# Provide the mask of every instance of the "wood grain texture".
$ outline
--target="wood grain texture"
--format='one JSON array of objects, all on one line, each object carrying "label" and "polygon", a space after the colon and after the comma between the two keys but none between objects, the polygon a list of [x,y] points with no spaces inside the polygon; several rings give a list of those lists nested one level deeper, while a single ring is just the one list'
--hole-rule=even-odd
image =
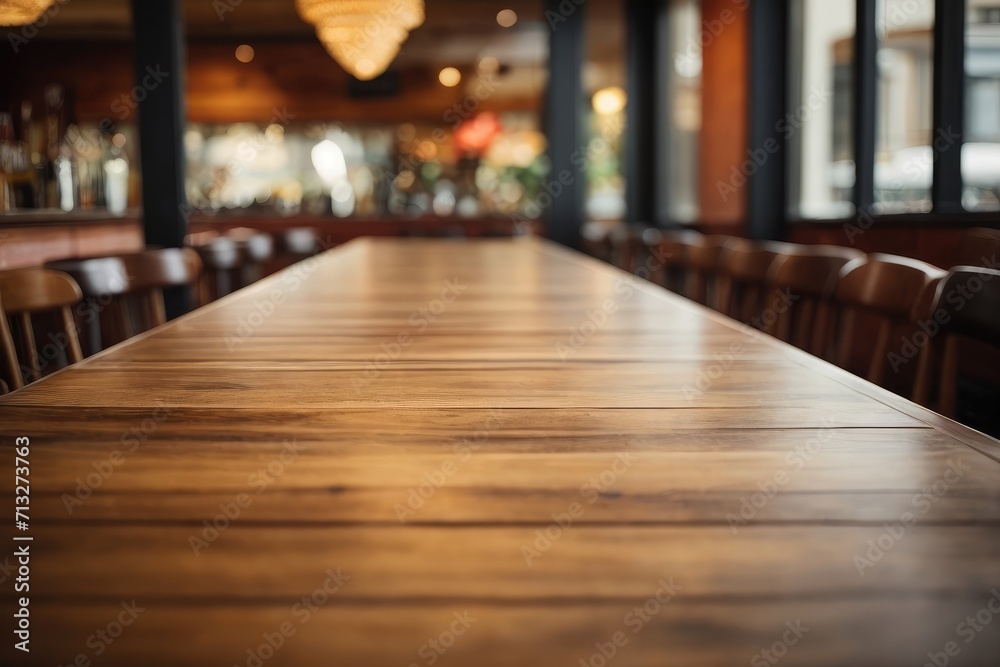
[{"label": "wood grain texture", "polygon": [[[70,664],[81,655],[100,665],[532,665],[766,665],[780,653],[781,665],[923,665],[954,643],[948,665],[992,666],[1000,648],[1000,618],[970,634],[966,619],[1000,608],[1000,444],[674,295],[574,253],[534,240],[496,241],[358,240],[292,268],[0,400],[0,437],[31,436],[32,652],[28,660],[3,645],[4,664]],[[110,644],[94,633],[123,618],[131,622]],[[0,462],[13,468],[13,447],[2,448]],[[4,608],[14,605],[14,592],[2,589]],[[11,499],[13,482],[5,474],[1,489]]]}]

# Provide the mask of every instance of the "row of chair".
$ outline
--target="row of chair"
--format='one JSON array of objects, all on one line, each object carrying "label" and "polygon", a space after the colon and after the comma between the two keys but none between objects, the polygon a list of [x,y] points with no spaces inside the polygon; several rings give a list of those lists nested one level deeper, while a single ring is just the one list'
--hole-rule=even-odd
[{"label": "row of chair", "polygon": [[[271,235],[248,229],[236,229],[221,235],[216,233],[191,235],[186,248],[154,249],[132,254],[51,261],[40,267],[0,272],[0,393],[39,379],[53,369],[79,360],[165,322],[164,289],[190,287],[194,306],[204,305],[251,283],[269,273],[321,251],[318,232],[307,228],[293,228]],[[31,318],[45,320],[45,328],[61,332],[44,338],[37,334]]]},{"label": "row of chair", "polygon": [[[945,271],[927,263],[895,255],[863,253],[847,247],[751,241],[741,238],[684,231],[647,230],[629,250],[618,254],[630,264],[626,267],[698,302],[897,391],[953,417],[956,412],[957,336],[971,337],[995,346],[1000,345],[1000,272],[984,263],[1000,251],[1000,233],[990,230],[974,232],[975,242],[967,246],[968,265]],[[899,371],[899,358],[907,362],[914,349],[920,358],[908,367],[919,370],[902,388],[896,376],[888,377],[889,369]],[[935,397],[934,386],[941,386]]]}]

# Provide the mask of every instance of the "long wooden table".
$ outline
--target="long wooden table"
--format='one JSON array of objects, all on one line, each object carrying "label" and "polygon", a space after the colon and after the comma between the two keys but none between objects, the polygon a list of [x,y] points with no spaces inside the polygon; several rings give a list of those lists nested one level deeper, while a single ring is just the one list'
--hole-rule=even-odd
[{"label": "long wooden table", "polygon": [[[3,549],[4,652],[18,665],[267,666],[736,665],[1000,665],[1000,444],[813,358],[590,258],[532,239],[471,241],[356,240],[0,400],[4,494],[13,515],[14,438],[30,437],[30,528],[7,535],[33,538]],[[16,607],[14,548],[30,543],[30,656],[13,650],[10,629]]]}]

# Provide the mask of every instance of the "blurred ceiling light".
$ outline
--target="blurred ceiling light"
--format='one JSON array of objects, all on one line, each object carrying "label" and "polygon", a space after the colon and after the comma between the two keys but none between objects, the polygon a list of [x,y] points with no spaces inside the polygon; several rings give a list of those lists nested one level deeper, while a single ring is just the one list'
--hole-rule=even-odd
[{"label": "blurred ceiling light", "polygon": [[295,0],[300,18],[315,26],[318,38],[332,57],[347,71],[360,80],[370,80],[385,72],[398,54],[410,31],[420,26],[425,19],[424,0],[397,0],[389,4],[383,0]]},{"label": "blurred ceiling light", "polygon": [[516,12],[510,9],[505,9],[498,12],[496,19],[498,24],[502,27],[507,28],[511,27],[517,23],[518,19]]},{"label": "blurred ceiling light", "polygon": [[447,87],[455,87],[461,82],[462,76],[459,70],[453,67],[446,67],[439,72],[439,80],[441,84]]},{"label": "blurred ceiling light", "polygon": [[599,90],[595,93],[592,99],[593,107],[599,114],[606,115],[611,115],[619,112],[625,108],[627,99],[625,91],[619,87],[610,87]]},{"label": "blurred ceiling light", "polygon": [[254,59],[255,53],[254,48],[246,44],[242,44],[236,48],[235,55],[237,60],[243,63],[249,63]]},{"label": "blurred ceiling light", "polygon": [[35,22],[54,4],[56,0],[1,0],[0,5],[0,25],[7,26],[27,25]]},{"label": "blurred ceiling light", "polygon": [[485,72],[497,72],[500,68],[500,62],[496,57],[490,56],[486,56],[481,59],[478,65],[479,69]]}]

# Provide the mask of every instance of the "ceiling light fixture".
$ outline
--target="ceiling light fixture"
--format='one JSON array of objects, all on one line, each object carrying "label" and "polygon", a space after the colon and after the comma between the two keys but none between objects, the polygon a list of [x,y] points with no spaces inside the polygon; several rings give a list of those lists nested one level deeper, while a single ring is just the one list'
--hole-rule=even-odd
[{"label": "ceiling light fixture", "polygon": [[385,72],[398,54],[410,31],[422,25],[425,15],[423,0],[295,0],[300,18],[315,26],[318,38],[328,52],[346,71],[361,80],[370,80]]},{"label": "ceiling light fixture", "polygon": [[1,0],[0,5],[0,25],[9,26],[27,25],[35,22],[54,4],[55,0]]}]

